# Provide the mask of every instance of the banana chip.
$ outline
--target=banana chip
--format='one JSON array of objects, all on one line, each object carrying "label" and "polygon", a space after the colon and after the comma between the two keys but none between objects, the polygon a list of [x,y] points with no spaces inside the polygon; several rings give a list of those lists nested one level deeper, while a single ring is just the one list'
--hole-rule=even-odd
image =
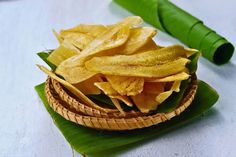
[{"label": "banana chip", "polygon": [[94,57],[94,58],[86,62],[85,65],[88,70],[106,75],[116,75],[127,76],[146,77],[164,77],[175,74],[181,72],[185,69],[185,65],[190,62],[190,60],[186,58],[181,58],[174,60],[174,61],[159,65],[154,65],[148,66],[138,65],[122,64],[112,63],[111,61],[105,62],[108,60],[103,60],[104,57]]},{"label": "banana chip", "polygon": [[95,108],[99,110],[101,110],[105,112],[114,112],[114,110],[113,109],[109,109],[103,108],[99,106],[93,102],[78,89],[69,83],[55,75],[55,74],[43,66],[39,65],[37,65],[39,68],[41,70],[49,76],[54,79],[61,83],[66,88],[76,96],[82,101],[88,105]]},{"label": "banana chip", "polygon": [[103,25],[91,25],[81,24],[77,26],[69,29],[64,30],[63,29],[60,33],[61,36],[63,37],[71,33],[78,33],[76,32],[86,34],[90,36],[95,38],[96,37],[103,33],[107,30],[107,27]]},{"label": "banana chip", "polygon": [[51,53],[47,59],[49,61],[55,65],[57,66],[62,62],[67,59],[75,55],[78,55],[80,52],[80,50],[76,49],[77,48],[73,46],[68,40],[64,40],[60,46]]},{"label": "banana chip", "polygon": [[[144,21],[139,16],[130,16],[114,24],[105,26],[103,25],[97,25],[81,24],[70,29],[62,30],[58,33],[54,30],[52,31],[61,45],[51,53],[47,59],[57,67],[54,73],[41,66],[39,68],[53,78],[62,84],[85,103],[92,107],[108,112],[114,112],[114,109],[104,109],[96,104],[86,97],[87,94],[101,94],[101,92],[108,96],[119,111],[123,114],[126,114],[121,103],[124,103],[131,108],[134,104],[141,112],[146,113],[157,109],[160,104],[170,97],[173,92],[180,92],[181,81],[189,79],[191,71],[190,66],[186,66],[190,61],[191,57],[198,50],[185,48],[179,45],[175,45],[166,47],[162,47],[156,44],[152,38],[157,34],[156,29],[149,27],[136,27]],[[59,78],[56,74],[62,76],[65,80]]]},{"label": "banana chip", "polygon": [[89,46],[89,43],[94,39],[90,36],[82,33],[68,33],[68,34],[64,36],[64,40],[66,40],[71,41],[69,42],[73,44],[73,45],[81,50],[85,49],[88,44]]},{"label": "banana chip", "polygon": [[177,81],[186,80],[191,76],[187,73],[185,72],[182,72],[169,76],[162,78],[145,78],[145,81],[148,82],[168,82]]},{"label": "banana chip", "polygon": [[173,92],[179,92],[181,83],[181,81],[175,81],[172,86],[170,90],[168,91],[164,91],[166,92],[160,93],[156,98],[156,102],[157,100],[158,104],[160,104],[166,100]]},{"label": "banana chip", "polygon": [[109,82],[97,82],[93,84],[98,87],[100,89],[107,95],[111,98],[114,98],[120,100],[126,104],[126,105],[131,107],[132,106],[134,105],[132,103],[127,96],[123,96],[119,94],[116,90],[114,90]]},{"label": "banana chip", "polygon": [[[133,16],[135,17],[128,17],[106,31],[96,38],[78,55],[72,57],[62,62],[58,67],[56,71],[56,73],[64,77],[68,82],[73,83],[78,83],[82,81],[80,78],[82,74],[83,76],[84,74],[80,72],[83,72],[87,70],[84,66],[84,62],[87,58],[89,55],[90,57],[93,55],[99,54],[99,52],[103,52],[103,51],[117,47],[125,43],[129,36],[129,28],[142,22],[142,19],[139,17]],[[74,73],[76,72],[77,76],[76,78]],[[88,80],[88,76],[90,75],[86,75]],[[74,76],[69,76],[72,75]],[[70,78],[69,80],[67,79]]]},{"label": "banana chip", "polygon": [[100,82],[102,81],[100,77],[96,75],[86,80],[76,84],[73,84],[75,87],[79,89],[82,93],[86,95],[91,94],[97,95],[101,93],[101,90],[94,85],[95,82]]},{"label": "banana chip", "polygon": [[143,27],[139,28],[134,28],[130,30],[130,34],[128,39],[126,43],[124,44],[123,49],[121,53],[122,54],[132,54],[138,50],[140,48],[146,44],[152,37],[156,35],[156,29],[149,27]]},{"label": "banana chip", "polygon": [[144,78],[136,77],[117,76],[112,75],[106,75],[106,78],[111,85],[113,89],[114,89],[121,95],[125,95],[129,96],[136,95],[142,92],[144,83]]},{"label": "banana chip", "polygon": [[138,94],[134,96],[131,96],[132,99],[139,110],[144,113],[148,113],[149,111],[154,110],[158,107],[159,103],[156,100],[157,95],[158,95],[164,91],[164,83],[152,82],[145,82],[144,84],[144,88],[142,92],[143,93]]}]

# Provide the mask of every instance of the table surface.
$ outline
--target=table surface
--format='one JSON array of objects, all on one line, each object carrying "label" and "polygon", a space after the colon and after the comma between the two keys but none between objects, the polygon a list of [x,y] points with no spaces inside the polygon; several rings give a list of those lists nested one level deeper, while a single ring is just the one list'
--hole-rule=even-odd
[{"label": "table surface", "polygon": [[[96,23],[111,24],[131,14],[121,8],[109,0],[21,0],[0,0],[0,80],[1,84],[0,97],[1,102],[0,117],[0,156],[3,157],[65,157],[80,156],[69,145],[54,124],[42,104],[39,98],[34,90],[34,86],[44,81],[47,77],[36,68],[35,64],[45,64],[37,57],[36,52],[44,50],[54,48],[58,45],[56,40],[52,33],[52,28],[58,30],[71,27],[80,23]],[[236,82],[236,56],[234,55],[230,62],[222,66],[217,66],[202,58],[200,59],[199,68],[197,73],[199,78],[207,82],[215,88],[220,93],[220,99],[211,111],[204,117],[190,125],[183,127],[156,139],[150,141],[117,155],[118,156],[126,157],[131,156],[135,157],[150,156],[160,157],[164,156],[177,157],[196,157],[200,156],[209,157],[236,157],[236,146],[236,101],[235,96]],[[201,19],[209,26],[225,37],[234,44],[236,43],[236,2],[233,0],[225,0],[224,2],[220,0],[173,0],[174,3]],[[159,34],[155,39],[160,45],[167,45],[179,43],[179,41],[160,31]]]}]

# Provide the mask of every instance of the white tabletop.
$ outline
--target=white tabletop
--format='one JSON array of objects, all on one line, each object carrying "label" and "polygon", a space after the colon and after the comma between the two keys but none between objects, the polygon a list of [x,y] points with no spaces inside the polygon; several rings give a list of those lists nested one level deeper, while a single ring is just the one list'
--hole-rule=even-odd
[{"label": "white tabletop", "polygon": [[[99,23],[110,24],[115,22],[130,14],[113,3],[109,0],[11,0],[0,0],[0,80],[1,84],[0,97],[1,102],[0,117],[0,156],[3,157],[64,157],[81,156],[73,151],[62,135],[53,123],[49,115],[42,104],[33,87],[46,79],[46,76],[36,68],[35,64],[44,64],[36,55],[37,52],[47,49],[54,48],[58,45],[56,40],[52,33],[52,28],[58,30],[62,28],[68,28],[80,23]],[[208,115],[193,123],[156,139],[152,140],[123,153],[117,156],[129,157],[127,156],[138,157],[146,156],[165,157],[196,157],[200,156],[209,157],[236,157],[236,96],[235,92],[236,86],[236,56],[234,55],[230,63],[221,66],[217,66],[204,59],[200,59],[198,73],[198,77],[213,86],[220,93],[220,99]],[[176,4],[200,18],[209,26],[228,39],[233,43],[236,43],[236,4],[235,0],[172,0]],[[179,42],[168,35],[160,32],[156,39],[157,42],[163,45],[175,44]]]}]

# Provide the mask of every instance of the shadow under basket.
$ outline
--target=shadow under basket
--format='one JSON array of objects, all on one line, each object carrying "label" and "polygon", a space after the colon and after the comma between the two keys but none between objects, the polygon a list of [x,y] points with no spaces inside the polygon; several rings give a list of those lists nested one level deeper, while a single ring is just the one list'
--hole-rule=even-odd
[{"label": "shadow under basket", "polygon": [[58,82],[52,78],[48,78],[46,82],[45,91],[47,99],[51,108],[56,112],[66,119],[80,125],[96,129],[105,130],[111,130],[115,131],[124,130],[130,130],[148,127],[164,122],[172,118],[181,114],[185,109],[189,107],[193,100],[197,90],[197,78],[194,73],[191,77],[191,81],[188,88],[185,92],[185,96],[173,111],[165,113],[144,114],[138,111],[130,111],[125,114],[121,114],[118,110],[115,109],[111,112],[107,113],[92,107],[82,102],[67,90]]}]

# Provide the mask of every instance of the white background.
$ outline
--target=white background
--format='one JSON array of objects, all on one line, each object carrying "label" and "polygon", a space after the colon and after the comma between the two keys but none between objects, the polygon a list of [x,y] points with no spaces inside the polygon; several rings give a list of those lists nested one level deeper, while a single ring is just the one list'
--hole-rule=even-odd
[{"label": "white background", "polygon": [[[109,0],[10,0],[0,0],[0,89],[0,157],[64,157],[81,156],[73,151],[60,132],[55,126],[39,99],[33,87],[46,79],[46,76],[36,68],[35,64],[44,64],[36,55],[37,52],[47,49],[54,48],[58,45],[56,40],[52,33],[52,28],[59,30],[63,28],[68,28],[80,23],[96,23],[111,24],[130,14],[113,3]],[[198,73],[198,77],[213,86],[220,93],[220,99],[211,111],[205,116],[198,121],[136,147],[117,156],[134,157],[150,156],[161,157],[196,157],[200,156],[209,157],[236,157],[236,96],[235,92],[236,86],[236,56],[234,55],[230,63],[222,66],[217,66],[204,59],[200,59]],[[235,45],[236,39],[236,2],[232,0],[173,0],[174,3],[201,19],[209,26],[225,37]],[[159,44],[166,45],[177,43],[179,42],[166,34],[160,32],[156,39]]]}]

